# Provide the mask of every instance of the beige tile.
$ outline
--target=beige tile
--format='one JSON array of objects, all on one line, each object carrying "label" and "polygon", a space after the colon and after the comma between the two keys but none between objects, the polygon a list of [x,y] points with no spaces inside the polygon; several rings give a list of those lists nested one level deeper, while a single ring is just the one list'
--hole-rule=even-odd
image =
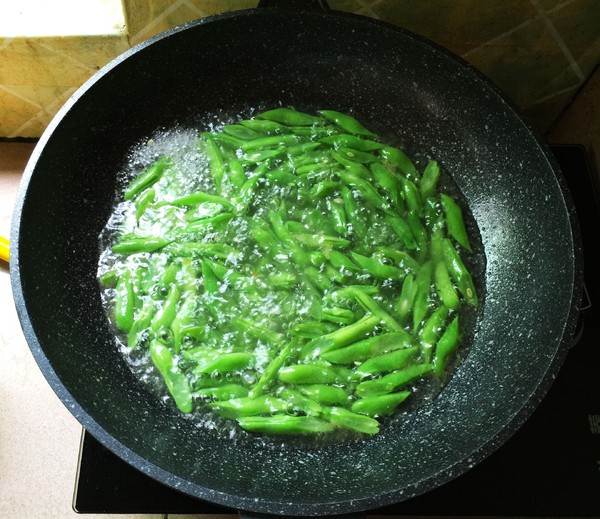
[{"label": "beige tile", "polygon": [[543,19],[538,19],[467,54],[466,59],[490,78],[522,108],[526,108],[540,99],[568,88],[577,86],[581,82]]},{"label": "beige tile", "polygon": [[188,0],[184,1],[154,0],[143,2],[136,0],[125,0],[124,4],[131,44],[136,44],[164,31],[182,24],[216,14],[243,9],[256,8],[258,0]]},{"label": "beige tile", "polygon": [[560,6],[548,15],[567,48],[572,55],[584,76],[588,77],[600,62],[600,3],[596,0],[577,0],[568,4]]},{"label": "beige tile", "polygon": [[382,19],[422,35],[458,54],[462,54],[515,27],[532,19],[537,13],[533,5],[522,0],[507,0],[500,2],[485,2],[485,9],[481,0],[465,0],[458,2],[451,0],[432,0],[425,2],[418,0],[383,0],[373,7],[373,11]]}]

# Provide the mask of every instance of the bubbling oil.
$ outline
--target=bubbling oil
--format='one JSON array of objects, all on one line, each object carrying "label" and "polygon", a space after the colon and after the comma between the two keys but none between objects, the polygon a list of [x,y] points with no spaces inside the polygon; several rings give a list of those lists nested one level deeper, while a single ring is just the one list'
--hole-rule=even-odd
[{"label": "bubbling oil", "polygon": [[[310,203],[294,188],[274,182],[263,181],[245,218],[232,217],[225,232],[205,232],[200,236],[203,243],[226,243],[236,251],[219,259],[232,272],[243,272],[243,288],[236,288],[237,281],[231,276],[221,281],[216,292],[203,292],[200,278],[195,281],[196,298],[192,310],[198,317],[196,324],[201,340],[187,337],[182,350],[174,355],[172,363],[184,370],[191,364],[185,348],[201,343],[204,347],[226,353],[248,349],[255,355],[252,369],[243,368],[225,373],[216,372],[189,376],[189,383],[194,389],[194,410],[185,416],[199,427],[213,430],[234,439],[240,430],[235,423],[208,410],[206,405],[215,399],[200,392],[203,388],[231,383],[251,390],[272,360],[272,352],[264,341],[252,334],[229,329],[227,324],[237,317],[241,307],[254,325],[287,337],[296,324],[315,318],[315,291],[297,290],[298,275],[291,250],[281,250],[274,261],[268,259],[252,236],[252,222],[266,221],[269,211],[299,204],[303,205],[303,219],[298,223],[307,229],[329,218],[330,207],[328,199],[311,199]],[[170,263],[170,254],[153,251],[134,254],[124,259],[111,249],[120,237],[130,234],[152,236],[175,235],[192,220],[216,215],[221,210],[208,202],[194,209],[167,203],[195,192],[215,193],[215,184],[209,156],[199,143],[201,131],[219,132],[226,125],[250,117],[261,110],[255,108],[234,114],[215,113],[193,128],[162,129],[134,147],[118,175],[118,187],[111,215],[99,238],[100,256],[97,275],[101,279],[115,270],[148,271],[147,279],[138,280],[142,284],[165,277]],[[116,326],[114,317],[116,297],[115,287],[102,285],[102,301],[119,350],[137,379],[167,405],[174,405],[163,379],[154,366],[147,348],[128,346],[128,337]],[[481,305],[477,308],[461,307],[462,345],[442,376],[414,382],[408,388],[412,393],[409,403],[395,413],[399,417],[429,403],[439,394],[468,351],[468,345],[472,339]],[[123,193],[130,182],[162,156],[171,156],[173,166],[169,174],[153,185],[157,199],[166,203],[148,208],[146,217],[138,218],[134,201],[123,201]],[[394,238],[381,215],[369,214],[366,205],[359,205],[358,216],[370,222],[368,242],[351,242],[361,254],[369,255],[373,249],[390,243]],[[485,268],[485,261],[477,227],[470,213],[465,209],[464,214],[475,254],[466,261],[479,287]],[[139,296],[139,306],[155,307],[165,304],[169,291],[156,287]],[[465,208],[464,198],[448,174],[443,173],[440,182],[441,189],[450,194]],[[381,285],[378,301],[384,304],[398,297],[398,284],[385,281]],[[344,429],[322,441],[350,441],[358,439],[356,435]],[[269,292],[267,281],[285,284],[289,273],[291,296],[288,290]],[[371,282],[369,275],[344,272],[342,267],[341,274],[356,283]],[[310,180],[314,182],[327,178],[326,172],[315,172]],[[293,415],[299,411],[290,405],[287,412]],[[371,336],[385,331],[377,326]],[[143,347],[149,337],[142,337],[140,341]]]}]

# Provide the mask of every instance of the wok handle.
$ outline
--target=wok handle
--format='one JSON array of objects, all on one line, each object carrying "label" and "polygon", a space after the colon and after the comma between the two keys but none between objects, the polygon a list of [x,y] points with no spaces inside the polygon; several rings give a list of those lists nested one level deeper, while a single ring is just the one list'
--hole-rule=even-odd
[{"label": "wok handle", "polygon": [[331,11],[326,0],[260,0],[257,7],[282,8],[290,8],[302,10],[320,10],[324,12]]}]

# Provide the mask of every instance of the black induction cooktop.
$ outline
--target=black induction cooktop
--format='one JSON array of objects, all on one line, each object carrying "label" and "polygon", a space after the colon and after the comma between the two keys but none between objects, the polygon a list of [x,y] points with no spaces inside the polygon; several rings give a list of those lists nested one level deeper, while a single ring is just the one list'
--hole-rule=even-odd
[{"label": "black induction cooktop", "polygon": [[[368,516],[534,516],[573,517],[600,516],[600,283],[596,267],[600,262],[596,249],[600,219],[596,194],[585,150],[581,145],[552,145],[551,148],[565,176],[575,203],[580,224],[584,251],[585,288],[584,305],[577,335],[556,380],[546,397],[527,421],[507,443],[477,466],[459,477],[430,492],[403,502],[368,512]],[[79,513],[235,514],[236,511],[196,499],[165,486],[143,474],[114,455],[83,430],[73,503],[74,510]]]}]

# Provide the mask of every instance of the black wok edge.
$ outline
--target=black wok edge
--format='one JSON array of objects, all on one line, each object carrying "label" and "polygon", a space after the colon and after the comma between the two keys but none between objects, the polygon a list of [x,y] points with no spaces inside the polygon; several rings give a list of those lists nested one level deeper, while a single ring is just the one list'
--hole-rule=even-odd
[{"label": "black wok edge", "polygon": [[[131,465],[168,486],[198,498],[245,511],[292,516],[334,515],[364,511],[409,499],[457,477],[501,446],[531,414],[555,378],[576,329],[582,288],[583,264],[577,216],[562,174],[543,140],[506,97],[475,69],[442,48],[404,30],[359,15],[263,8],[220,15],[172,29],[127,51],[93,76],[66,102],[39,141],[26,168],[13,216],[10,272],[16,308],[31,352],[51,387],[71,413],[101,443]],[[158,129],[193,123],[195,114],[233,106],[237,108],[279,102],[309,109],[328,107],[353,111],[370,124],[385,120],[387,129],[410,151],[422,151],[436,157],[447,168],[468,202],[481,234],[488,267],[481,275],[484,299],[469,353],[448,386],[431,405],[387,424],[377,438],[343,445],[314,445],[307,441],[257,441],[245,433],[230,441],[192,426],[168,405],[161,405],[135,380],[115,349],[99,301],[95,277],[97,236],[107,220],[116,187],[115,175],[131,147]]]}]

